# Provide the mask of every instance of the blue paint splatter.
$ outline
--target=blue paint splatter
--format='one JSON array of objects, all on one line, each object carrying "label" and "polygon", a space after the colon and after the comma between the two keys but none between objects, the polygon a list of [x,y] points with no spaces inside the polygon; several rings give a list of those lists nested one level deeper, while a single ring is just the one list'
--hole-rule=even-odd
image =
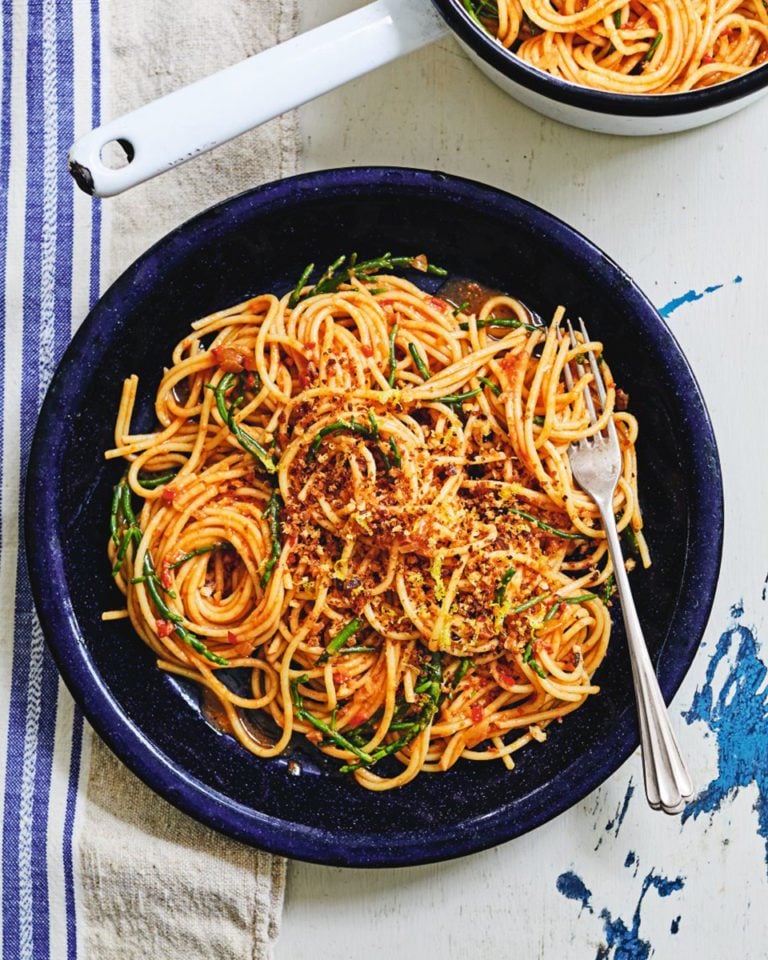
[{"label": "blue paint splatter", "polygon": [[[706,287],[703,292],[698,292],[692,289],[679,296],[672,299],[663,306],[659,308],[659,312],[662,317],[666,318],[683,305],[703,299],[707,295],[714,293],[724,287],[723,283]],[[739,275],[733,278],[732,283],[737,284],[743,283],[743,278]]]},{"label": "blue paint splatter", "polygon": [[614,836],[618,837],[619,832],[625,818],[630,800],[635,791],[635,787],[632,782],[632,778],[630,778],[621,807],[617,811],[617,815],[613,820],[609,820],[605,829],[609,832],[615,828]]},{"label": "blue paint splatter", "polygon": [[636,860],[636,856],[635,852],[630,850],[627,855],[624,864],[624,868],[630,868],[635,864]]},{"label": "blue paint splatter", "polygon": [[[618,838],[618,835],[628,810],[629,802],[635,791],[635,787],[630,777],[622,804],[617,808],[616,815],[605,824],[605,831],[609,833],[614,830],[614,836]],[[604,839],[601,835],[594,848],[596,852],[601,845]],[[597,829],[596,822],[593,826],[593,830]]]},{"label": "blue paint splatter", "polygon": [[654,886],[661,897],[668,897],[671,893],[681,889],[684,885],[684,881],[682,877],[677,877],[674,881],[659,875],[654,875],[652,870],[644,882],[644,890],[649,882]]},{"label": "blue paint splatter", "polygon": [[670,932],[673,934],[677,934],[679,931],[681,916],[677,916],[672,922],[670,928]]},{"label": "blue paint splatter", "polygon": [[[653,887],[661,897],[668,897],[672,892],[680,890],[684,885],[684,878],[669,879],[651,870],[643,881],[639,898],[629,928],[621,917],[615,919],[607,908],[602,909],[599,915],[604,924],[605,944],[600,946],[596,955],[596,960],[607,960],[613,950],[613,960],[648,960],[651,953],[651,943],[640,938],[639,933],[642,905],[648,890]],[[571,870],[559,876],[557,882],[557,889],[567,897],[581,902],[582,907],[594,912],[590,902],[592,895],[582,879]]]},{"label": "blue paint splatter", "polygon": [[575,900],[581,902],[582,910],[587,909],[591,912],[593,912],[589,902],[592,895],[591,891],[587,888],[582,879],[572,871],[567,871],[559,876],[556,882],[556,885],[559,892],[569,899]]},{"label": "blue paint splatter", "polygon": [[[683,810],[682,821],[720,810],[725,800],[734,797],[739,789],[755,783],[759,794],[754,805],[758,820],[758,833],[766,844],[766,864],[768,864],[768,748],[768,687],[766,683],[768,668],[758,655],[758,642],[754,632],[736,621],[743,615],[743,604],[735,604],[731,611],[735,623],[721,635],[707,669],[705,685],[696,692],[690,710],[682,715],[689,724],[701,721],[716,735],[718,750],[718,776]],[[714,689],[714,678],[721,663],[728,665],[728,673],[717,694]]]}]

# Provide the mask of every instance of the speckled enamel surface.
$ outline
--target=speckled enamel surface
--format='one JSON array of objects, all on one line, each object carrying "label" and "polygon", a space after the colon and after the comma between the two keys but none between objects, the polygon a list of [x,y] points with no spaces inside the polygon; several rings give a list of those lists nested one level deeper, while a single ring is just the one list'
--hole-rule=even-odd
[{"label": "speckled enamel surface", "polygon": [[[424,252],[456,276],[471,277],[516,294],[546,318],[560,302],[588,321],[592,335],[605,340],[608,359],[640,422],[640,489],[655,566],[632,577],[638,605],[665,697],[672,698],[694,655],[709,614],[720,561],[723,512],[719,461],[709,419],[691,370],[664,322],[626,274],[585,238],[538,208],[497,190],[442,174],[394,168],[364,168],[308,174],[246,193],[204,213],[170,234],[135,263],[100,300],[72,342],[52,383],[36,434],[28,480],[26,528],[33,589],[46,638],[68,685],[93,725],[122,760],[159,793],[194,817],[238,839],[298,858],[328,863],[382,866],[444,859],[479,850],[524,833],[577,802],[617,768],[638,743],[629,668],[619,624],[607,659],[596,677],[603,691],[575,715],[552,727],[548,741],[521,751],[513,774],[499,764],[461,764],[443,776],[423,776],[403,789],[381,795],[368,793],[334,771],[336,764],[298,741],[287,757],[261,761],[209,727],[199,715],[196,690],[154,669],[152,656],[125,621],[101,623],[100,611],[120,604],[105,561],[109,498],[121,466],[101,457],[111,438],[122,379],[134,371],[141,378],[135,428],[152,424],[151,398],[167,355],[192,319],[265,290],[288,291],[307,262],[328,263],[340,253]],[[301,776],[289,773],[289,759],[301,765]]]}]

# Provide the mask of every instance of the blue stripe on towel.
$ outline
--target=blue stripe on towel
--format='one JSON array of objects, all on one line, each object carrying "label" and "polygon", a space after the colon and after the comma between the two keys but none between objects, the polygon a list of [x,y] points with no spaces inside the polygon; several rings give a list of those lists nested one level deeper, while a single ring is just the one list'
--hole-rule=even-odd
[{"label": "blue stripe on towel", "polygon": [[[51,779],[57,712],[58,674],[44,646],[32,603],[20,528],[5,794],[3,845],[3,956],[31,960],[63,955],[64,944],[51,944],[47,845],[50,806],[66,803],[63,838],[51,838],[62,853],[66,904],[54,904],[54,909],[66,909],[68,958],[76,956],[76,938],[72,854],[72,836],[82,744],[82,718],[77,712],[73,722],[67,795],[51,798]],[[21,408],[20,429],[21,480],[25,475],[35,418],[51,375],[69,340],[72,302],[73,187],[64,162],[66,148],[73,138],[74,93],[73,20],[72,3],[53,0],[30,0],[27,29],[27,189],[25,219]],[[3,4],[3,143],[0,170],[7,186],[9,136],[7,124],[10,93],[10,5]],[[5,196],[0,201],[0,219],[6,215]],[[98,24],[97,4],[93,19]]]},{"label": "blue stripe on towel", "polygon": [[[53,747],[53,722],[50,716],[56,705],[56,683],[44,655],[42,637],[33,613],[29,585],[26,577],[24,543],[20,540],[15,603],[14,644],[11,690],[11,724],[6,765],[6,803],[4,829],[4,902],[7,908],[17,903],[17,912],[4,941],[6,955],[23,959],[49,956],[49,917],[47,863],[47,791]],[[40,400],[41,379],[48,375],[52,366],[55,329],[56,182],[46,170],[51,150],[55,150],[56,92],[55,30],[51,29],[49,0],[29,3],[27,61],[27,190],[25,220],[21,409],[20,426],[21,477],[25,476],[31,429]],[[22,494],[20,514],[24,507]]]},{"label": "blue stripe on towel", "polygon": [[[91,0],[91,42],[92,127],[95,128],[101,124],[101,37],[99,0]],[[92,202],[92,219],[90,295],[90,305],[94,304],[100,294],[101,234],[101,200],[94,198]]]},{"label": "blue stripe on towel", "polygon": [[[0,255],[0,325],[0,374],[5,368],[5,319],[3,307],[6,277],[6,266],[5,247],[7,235],[8,197],[11,145],[10,129],[11,117],[11,89],[13,22],[11,4],[3,3],[0,8],[0,16],[2,20],[2,47],[0,58],[0,89],[2,93],[2,100],[0,104]],[[4,446],[3,430],[5,398],[0,383],[0,508],[2,507],[2,483],[4,472],[3,456]],[[2,535],[2,510],[0,509],[0,538]]]},{"label": "blue stripe on towel", "polygon": [[82,714],[78,707],[74,708],[72,735],[73,741],[71,754],[62,849],[65,884],[65,903],[67,938],[66,960],[77,960],[77,921],[74,884],[73,857],[73,834],[76,804],[82,754],[83,720]]},{"label": "blue stripe on towel", "polygon": [[[73,833],[82,754],[83,718],[79,707],[74,707],[72,735],[73,740],[70,766],[62,847],[65,883],[65,903],[67,938],[66,960],[77,960],[77,918],[74,883],[73,846]],[[101,41],[99,0],[91,0],[90,16],[91,24],[91,81],[92,101],[91,124],[95,129],[101,122]],[[91,256],[89,286],[90,293],[89,302],[93,305],[100,291],[101,233],[101,200],[93,199],[91,207]]]}]

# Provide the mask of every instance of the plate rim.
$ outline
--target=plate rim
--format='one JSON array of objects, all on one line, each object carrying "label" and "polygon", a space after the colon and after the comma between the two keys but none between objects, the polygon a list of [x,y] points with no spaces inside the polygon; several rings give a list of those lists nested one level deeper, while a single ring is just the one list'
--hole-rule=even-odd
[{"label": "plate rim", "polygon": [[[696,655],[712,609],[722,554],[724,518],[722,475],[713,427],[697,380],[672,331],[634,281],[599,247],[554,215],[513,194],[467,178],[408,167],[369,166],[315,171],[261,185],[211,206],[163,236],[127,268],[94,304],[59,362],[40,411],[30,452],[25,489],[24,527],[28,568],[34,600],[48,647],[69,690],[93,728],[122,762],[156,793],[194,819],[237,840],[280,855],[331,866],[384,867],[407,866],[447,860],[477,852],[526,834],[578,803],[620,767],[638,745],[637,723],[626,723],[621,736],[589,751],[590,770],[577,789],[551,779],[536,791],[541,801],[536,810],[511,825],[503,807],[483,816],[480,835],[473,827],[463,836],[450,824],[426,841],[414,842],[403,833],[394,845],[389,838],[372,847],[370,835],[343,834],[279,819],[243,805],[192,777],[154,744],[125,712],[102,679],[81,639],[67,588],[54,498],[37,496],[50,483],[49,466],[57,445],[48,422],[61,416],[60,408],[75,387],[73,374],[95,336],[108,334],[115,322],[109,307],[128,289],[145,262],[181,236],[196,235],[211,219],[229,215],[235,222],[256,207],[288,202],[300,204],[317,191],[368,189],[435,191],[459,201],[484,202],[526,214],[594,262],[623,282],[622,294],[666,341],[670,349],[666,371],[686,383],[686,415],[689,431],[701,431],[701,441],[692,445],[688,475],[695,483],[688,537],[699,533],[698,575],[706,587],[696,606],[686,611],[684,642],[672,657],[665,641],[657,659],[669,661],[659,680],[667,704],[679,688]],[[690,575],[690,546],[669,628],[678,621],[681,595]],[[48,583],[60,585],[57,591],[45,590]]]}]

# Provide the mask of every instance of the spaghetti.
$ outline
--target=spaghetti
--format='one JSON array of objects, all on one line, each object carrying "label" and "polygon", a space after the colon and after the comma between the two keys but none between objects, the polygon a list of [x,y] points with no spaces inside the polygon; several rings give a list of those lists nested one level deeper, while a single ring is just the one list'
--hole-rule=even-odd
[{"label": "spaghetti", "polygon": [[605,91],[627,94],[682,93],[724,82],[768,61],[768,6],[761,0],[462,0],[468,13],[524,61],[560,79]]},{"label": "spaghetti", "polygon": [[[599,431],[613,415],[624,455],[614,506],[621,529],[630,532],[647,564],[637,493],[634,417],[616,407],[617,389],[603,361],[608,400],[598,423],[590,427],[585,401],[593,378],[582,356],[600,343],[570,344],[558,331],[562,308],[547,328],[514,298],[494,294],[472,313],[387,272],[404,265],[440,273],[423,258],[386,257],[360,264],[341,258],[312,286],[307,270],[292,295],[263,295],[200,320],[176,347],[156,394],[157,429],[141,434],[130,433],[138,379],[125,381],[110,457],[129,462],[113,498],[109,556],[133,626],[156,655],[159,668],[200,683],[241,745],[263,758],[281,754],[295,731],[303,734],[369,790],[402,786],[422,771],[445,771],[460,758],[514,764],[513,753],[532,740],[545,740],[547,724],[577,709],[598,688],[591,680],[609,645],[611,568],[595,504],[572,483],[567,456],[568,443]],[[250,710],[270,716],[276,733],[271,743],[254,734]],[[566,363],[578,374],[572,391],[565,391],[561,374]],[[247,690],[231,681],[247,675]]]}]

